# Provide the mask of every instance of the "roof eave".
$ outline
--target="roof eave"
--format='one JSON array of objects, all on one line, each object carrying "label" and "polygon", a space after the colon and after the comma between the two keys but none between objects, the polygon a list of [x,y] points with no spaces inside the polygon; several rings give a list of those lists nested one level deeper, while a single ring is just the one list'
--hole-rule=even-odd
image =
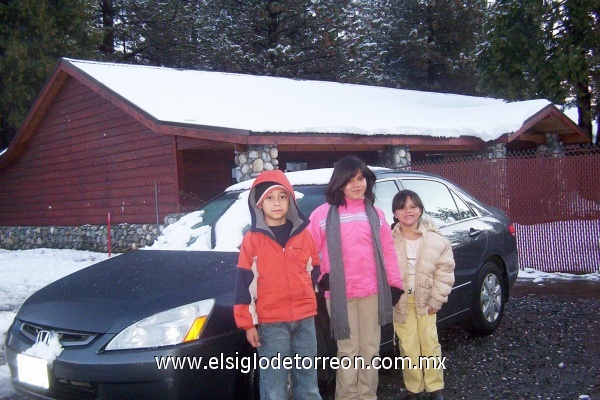
[{"label": "roof eave", "polygon": [[590,142],[591,138],[573,121],[556,107],[551,103],[536,113],[524,122],[520,129],[506,136],[506,144],[518,139],[522,140],[524,139],[532,141],[537,141],[533,139],[535,126],[539,124],[544,120],[548,118],[556,118],[569,129],[569,133],[559,133],[561,140],[565,143],[575,143]]}]

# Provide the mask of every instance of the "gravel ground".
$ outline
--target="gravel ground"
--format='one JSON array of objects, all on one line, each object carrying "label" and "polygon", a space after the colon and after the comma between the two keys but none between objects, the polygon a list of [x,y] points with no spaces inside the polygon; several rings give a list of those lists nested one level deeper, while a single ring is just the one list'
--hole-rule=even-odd
[{"label": "gravel ground", "polygon": [[[541,285],[531,282],[519,281],[513,290],[512,297],[506,306],[504,318],[499,328],[493,335],[482,337],[473,336],[459,326],[440,331],[442,353],[446,357],[445,400],[462,399],[600,399],[600,282],[574,281],[545,282]],[[400,370],[380,377],[379,399],[403,399],[405,392]]]},{"label": "gravel ground", "polygon": [[[499,328],[493,335],[482,337],[473,336],[459,326],[440,331],[440,339],[445,362],[446,400],[465,399],[472,400],[495,399],[510,400],[533,399],[553,400],[568,399],[600,399],[600,282],[576,281],[545,282],[538,284],[528,281],[518,281],[513,291],[511,299],[506,306],[504,318]],[[378,396],[379,400],[392,400],[403,399],[406,392],[400,370],[381,375]],[[15,395],[10,400],[23,400],[25,396]],[[324,395],[323,400],[332,400],[332,394]]]}]

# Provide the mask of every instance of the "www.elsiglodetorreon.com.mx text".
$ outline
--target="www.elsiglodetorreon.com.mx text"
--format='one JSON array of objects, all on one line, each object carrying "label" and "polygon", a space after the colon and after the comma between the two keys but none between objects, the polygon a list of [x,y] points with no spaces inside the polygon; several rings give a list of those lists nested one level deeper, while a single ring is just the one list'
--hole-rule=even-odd
[{"label": "www.elsiglodetorreon.com.mx text", "polygon": [[375,357],[368,363],[361,357],[338,357],[318,356],[313,358],[296,355],[292,356],[282,356],[278,352],[276,356],[269,358],[260,356],[256,353],[250,356],[239,356],[236,351],[236,356],[227,356],[223,355],[204,358],[200,356],[195,357],[189,356],[178,357],[174,356],[155,356],[157,369],[234,369],[246,373],[253,369],[279,368],[290,369],[301,368],[305,369],[320,368],[343,369],[423,369],[445,369],[446,358],[437,356],[421,357],[414,364],[409,357]]}]

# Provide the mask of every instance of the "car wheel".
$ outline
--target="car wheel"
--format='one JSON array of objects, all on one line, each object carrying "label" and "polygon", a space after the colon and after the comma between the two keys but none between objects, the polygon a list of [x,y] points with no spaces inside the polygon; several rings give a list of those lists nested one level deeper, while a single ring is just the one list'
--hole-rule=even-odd
[{"label": "car wheel", "polygon": [[504,292],[505,289],[500,268],[493,262],[486,262],[478,275],[477,282],[473,296],[471,307],[470,330],[476,334],[490,334],[494,332],[499,325],[503,315],[505,299]]}]

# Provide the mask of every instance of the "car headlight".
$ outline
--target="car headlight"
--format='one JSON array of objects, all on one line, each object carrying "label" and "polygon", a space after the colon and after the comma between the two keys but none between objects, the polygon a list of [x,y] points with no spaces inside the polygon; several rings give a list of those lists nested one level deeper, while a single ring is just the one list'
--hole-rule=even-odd
[{"label": "car headlight", "polygon": [[132,349],[173,345],[198,339],[209,316],[214,306],[214,299],[208,299],[175,308],[155,314],[131,325],[122,331],[107,344],[106,350]]}]

